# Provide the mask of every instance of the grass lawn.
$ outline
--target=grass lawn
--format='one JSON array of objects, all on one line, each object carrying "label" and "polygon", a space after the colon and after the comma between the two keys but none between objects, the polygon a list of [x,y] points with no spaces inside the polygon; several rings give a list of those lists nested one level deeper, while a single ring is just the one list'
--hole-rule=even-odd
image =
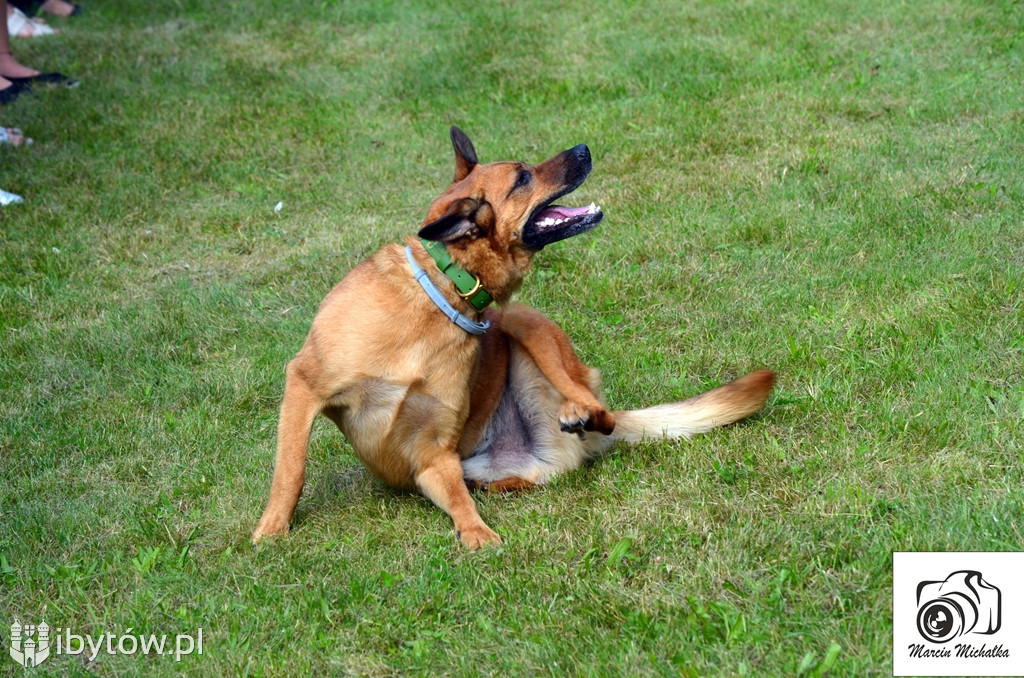
[{"label": "grass lawn", "polygon": [[[79,89],[40,93],[0,109],[0,124],[23,127],[35,146],[0,150],[0,187],[24,196],[25,204],[0,209],[0,675],[24,675],[7,654],[7,626],[17,619],[94,635],[203,634],[203,656],[54,655],[32,675],[485,675],[884,676],[892,673],[891,553],[898,550],[1021,550],[1024,503],[1024,5],[1007,0],[861,2],[404,1],[94,2],[57,37],[13,43],[21,62],[78,76]],[[590,145],[596,168],[572,204],[599,203],[607,215],[598,231],[545,249],[519,297],[565,326],[584,360],[603,369],[609,403],[625,409],[687,397],[759,366],[777,370],[780,384],[763,415],[693,441],[617,447],[607,458],[525,495],[478,498],[482,516],[505,540],[501,547],[474,553],[459,548],[449,518],[423,498],[391,491],[370,477],[330,422],[315,425],[304,494],[290,535],[253,550],[248,537],[267,500],[284,366],[301,345],[318,304],[331,285],[378,247],[414,231],[453,172],[447,129],[453,123],[471,135],[482,158],[539,161],[580,142]]]}]

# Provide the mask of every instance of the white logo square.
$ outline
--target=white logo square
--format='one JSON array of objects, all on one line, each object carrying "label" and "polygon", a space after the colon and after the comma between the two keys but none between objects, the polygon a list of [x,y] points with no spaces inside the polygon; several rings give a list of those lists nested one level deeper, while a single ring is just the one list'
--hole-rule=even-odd
[{"label": "white logo square", "polygon": [[893,676],[1019,676],[1024,674],[1024,552],[899,552],[893,554]]}]

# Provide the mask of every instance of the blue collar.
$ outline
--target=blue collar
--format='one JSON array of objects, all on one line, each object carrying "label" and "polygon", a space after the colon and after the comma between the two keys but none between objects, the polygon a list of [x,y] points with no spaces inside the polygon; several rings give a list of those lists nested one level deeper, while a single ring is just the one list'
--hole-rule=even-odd
[{"label": "blue collar", "polygon": [[479,335],[485,333],[490,326],[490,321],[477,322],[470,319],[452,306],[433,282],[425,270],[418,266],[413,257],[411,247],[405,247],[406,255],[416,280],[435,304],[450,320],[468,333]]}]

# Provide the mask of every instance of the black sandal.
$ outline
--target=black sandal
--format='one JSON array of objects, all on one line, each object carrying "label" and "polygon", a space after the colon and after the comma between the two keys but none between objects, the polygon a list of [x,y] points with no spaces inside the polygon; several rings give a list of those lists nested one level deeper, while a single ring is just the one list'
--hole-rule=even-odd
[{"label": "black sandal", "polygon": [[12,81],[12,85],[11,86],[0,91],[0,105],[4,105],[12,103],[22,94],[25,93],[26,87],[20,83]]},{"label": "black sandal", "polygon": [[54,87],[59,86],[63,86],[70,89],[79,86],[80,82],[58,72],[51,72],[47,73],[40,73],[36,75],[24,77],[1,76],[24,88],[31,89],[33,85],[37,84],[48,85]]}]

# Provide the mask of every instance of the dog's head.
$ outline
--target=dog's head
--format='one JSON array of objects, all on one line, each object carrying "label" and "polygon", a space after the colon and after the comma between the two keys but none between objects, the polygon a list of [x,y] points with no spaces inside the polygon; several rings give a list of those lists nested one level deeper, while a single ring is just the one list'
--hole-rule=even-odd
[{"label": "dog's head", "polygon": [[498,301],[503,301],[515,291],[529,267],[532,256],[546,245],[591,230],[601,221],[603,214],[593,203],[587,207],[573,208],[553,204],[555,200],[577,189],[591,172],[592,164],[589,148],[581,144],[536,165],[519,162],[499,162],[480,164],[470,139],[456,127],[451,127],[451,137],[455,152],[456,168],[454,182],[431,206],[426,220],[419,233],[420,238],[444,242],[454,260],[465,269],[479,277],[483,285]]}]

